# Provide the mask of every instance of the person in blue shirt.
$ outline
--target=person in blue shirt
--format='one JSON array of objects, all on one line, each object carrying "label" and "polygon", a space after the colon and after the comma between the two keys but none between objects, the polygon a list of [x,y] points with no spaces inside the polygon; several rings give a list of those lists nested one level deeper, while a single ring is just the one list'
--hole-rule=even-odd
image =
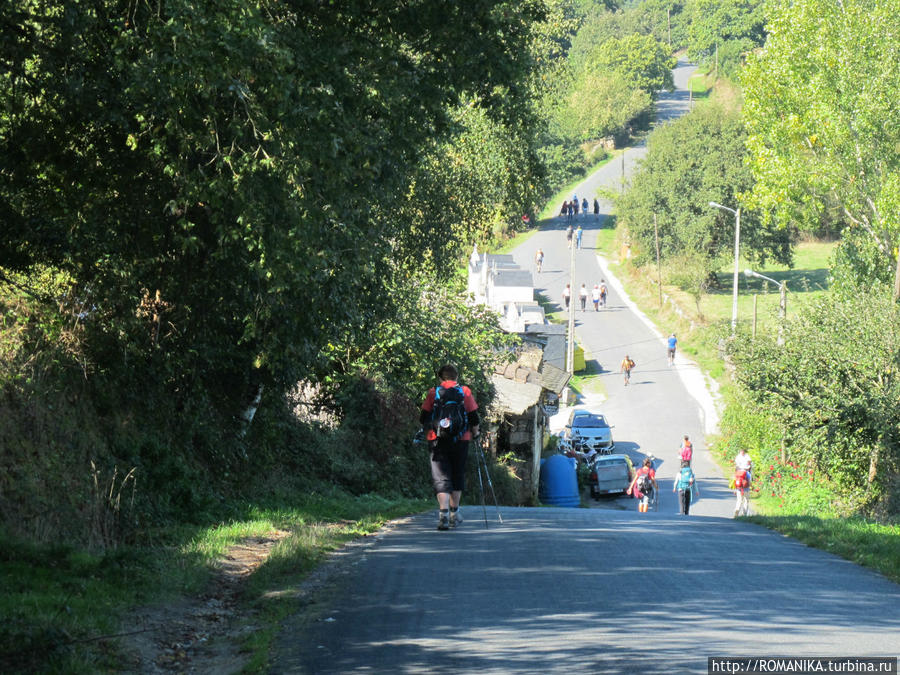
[{"label": "person in blue shirt", "polygon": [[667,340],[667,345],[668,363],[671,367],[674,363],[677,341],[677,339],[674,333],[671,333]]}]

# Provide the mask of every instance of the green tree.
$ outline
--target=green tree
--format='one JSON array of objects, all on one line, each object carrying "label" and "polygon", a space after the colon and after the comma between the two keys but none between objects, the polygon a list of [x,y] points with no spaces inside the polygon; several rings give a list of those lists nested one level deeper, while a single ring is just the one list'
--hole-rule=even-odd
[{"label": "green tree", "polygon": [[742,63],[743,56],[764,44],[766,37],[765,27],[764,4],[762,0],[692,0],[688,3],[689,25],[688,54],[691,59],[701,63],[712,64],[717,57],[719,69],[727,75],[736,75]]},{"label": "green tree", "polygon": [[630,34],[622,37],[607,40],[592,52],[587,61],[587,68],[602,73],[614,73],[622,77],[630,86],[644,91],[655,97],[658,91],[665,89],[672,90],[674,86],[671,70],[675,64],[675,59],[669,55],[667,48],[651,35]]},{"label": "green tree", "polygon": [[[55,2],[20,4],[18,16],[2,25],[4,87],[0,95],[0,214],[4,224],[0,268],[27,273],[38,264],[56,268],[72,279],[77,297],[92,310],[87,324],[95,367],[126,376],[135,369],[166,380],[183,396],[201,387],[238,403],[265,381],[283,387],[329,367],[326,345],[359,337],[367,325],[392,312],[389,279],[396,263],[419,259],[434,243],[403,237],[407,223],[397,218],[425,150],[456,132],[453,112],[462,101],[487,111],[498,128],[525,128],[530,111],[517,103],[531,85],[532,53],[522,47],[543,15],[543,3],[487,1],[457,7],[428,1],[409,6],[386,1],[308,6],[304,3],[177,1],[136,5],[109,0],[90,5]],[[439,223],[443,204],[428,204],[423,210]],[[442,258],[434,269],[445,275],[454,263]]]},{"label": "green tree", "polygon": [[896,55],[900,16],[894,5],[873,0],[850,0],[839,4],[818,0],[804,0],[770,6],[767,48],[749,60],[743,78],[745,97],[744,115],[749,133],[748,145],[755,182],[749,203],[775,222],[812,230],[837,210],[852,228],[866,233],[882,260],[871,280],[882,278],[895,266],[900,235],[900,127],[892,121],[900,118],[900,62]]},{"label": "green tree", "polygon": [[[663,261],[696,251],[713,263],[729,255],[733,248],[735,222],[732,214],[709,207],[710,201],[738,207],[741,193],[752,189],[752,175],[744,163],[744,144],[746,137],[739,115],[716,106],[704,106],[676,121],[656,129],[649,138],[647,154],[627,191],[617,203],[617,213],[630,234],[636,264],[646,264],[655,259],[654,215],[658,224],[661,257]],[[765,225],[750,211],[743,211],[741,221],[742,254],[761,262],[770,258],[786,264],[791,260],[791,234],[789,230]]]},{"label": "green tree", "polygon": [[824,472],[854,500],[872,509],[878,501],[889,499],[900,465],[900,427],[896,413],[900,400],[900,313],[884,288],[844,299],[832,296],[820,300],[788,323],[783,346],[771,335],[752,340],[737,340],[730,342],[738,381],[748,396],[769,418],[781,421],[790,458]]},{"label": "green tree", "polygon": [[650,94],[627,83],[623,76],[616,73],[602,74],[586,71],[573,87],[567,98],[567,105],[560,111],[560,120],[567,136],[580,141],[596,139],[615,134],[652,105],[652,100]]}]

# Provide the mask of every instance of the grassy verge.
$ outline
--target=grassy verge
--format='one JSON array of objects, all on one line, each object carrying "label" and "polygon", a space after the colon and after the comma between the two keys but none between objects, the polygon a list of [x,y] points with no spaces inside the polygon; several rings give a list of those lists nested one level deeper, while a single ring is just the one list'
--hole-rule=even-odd
[{"label": "grassy verge", "polygon": [[[749,520],[876,571],[900,583],[900,533],[896,525],[879,523],[857,517],[846,517],[832,513],[829,504],[834,495],[826,484],[797,489],[775,482],[770,490],[760,490],[754,494],[752,503],[757,515],[751,516]],[[692,297],[676,288],[664,285],[663,292],[673,301],[660,308],[658,288],[650,279],[656,272],[635,270],[626,265],[616,265],[616,270],[632,298],[651,319],[665,330],[679,330],[679,348],[694,359],[726,389],[730,384],[716,345],[717,337],[730,321],[732,304],[731,274],[723,271],[719,275],[721,288],[701,301],[702,317],[698,314]],[[796,250],[794,269],[773,265],[755,270],[778,281],[786,281],[788,315],[803,311],[803,306],[827,292],[828,263],[834,244],[825,242],[801,243]],[[757,295],[757,331],[777,331],[779,294],[776,285],[740,275],[739,279],[738,320],[744,330],[752,331],[753,295]],[[731,470],[730,458],[713,453],[726,472]],[[679,313],[674,312],[673,303],[679,307]],[[739,269],[743,270],[750,265],[743,263]],[[783,475],[786,481],[790,470]]]},{"label": "grassy verge", "polygon": [[246,505],[241,518],[205,527],[179,527],[153,533],[157,546],[131,546],[96,554],[65,547],[39,546],[0,535],[0,573],[5,591],[0,597],[0,669],[4,672],[31,671],[69,673],[90,673],[121,668],[121,654],[115,641],[130,629],[120,623],[133,607],[157,605],[200,593],[214,573],[215,565],[230,547],[249,537],[267,536],[277,531],[290,533],[275,546],[265,563],[251,576],[242,598],[253,615],[254,630],[245,647],[253,653],[248,672],[263,672],[271,643],[280,620],[297,607],[291,593],[271,594],[301,581],[326,554],[351,539],[376,531],[389,519],[426,509],[431,504],[420,500],[392,500],[375,496],[356,497],[333,493],[328,496],[304,495],[293,504],[272,506]]},{"label": "grassy verge", "polygon": [[573,191],[589,176],[599,169],[612,161],[621,155],[624,150],[615,150],[608,157],[587,169],[584,175],[572,181],[556,192],[539,215],[538,219],[542,221],[551,219],[559,215],[560,206],[564,200],[568,200]]},{"label": "grassy verge", "polygon": [[[895,525],[879,524],[859,518],[823,517],[808,515],[756,515],[748,517],[749,520],[797,539],[810,546],[833,553],[853,562],[877,571],[895,582],[900,583],[900,531]],[[757,500],[754,504],[758,509],[759,505]]]},{"label": "grassy verge", "polygon": [[[718,346],[718,338],[724,334],[731,319],[733,276],[730,270],[719,271],[718,288],[702,296],[699,309],[692,295],[678,288],[664,283],[662,290],[664,301],[661,307],[655,268],[636,269],[628,265],[613,262],[611,267],[639,308],[665,333],[674,331],[678,334],[679,350],[694,360],[724,388],[729,384]],[[828,261],[835,244],[828,242],[811,242],[797,245],[793,269],[780,265],[770,265],[754,268],[757,272],[787,283],[787,316],[802,310],[803,306],[828,292]],[[754,323],[756,332],[777,331],[780,294],[777,286],[756,278],[747,278],[742,272],[751,266],[748,261],[741,260],[739,266],[741,273],[738,280],[738,323],[740,329],[752,334]],[[754,314],[754,295],[756,307]]]}]

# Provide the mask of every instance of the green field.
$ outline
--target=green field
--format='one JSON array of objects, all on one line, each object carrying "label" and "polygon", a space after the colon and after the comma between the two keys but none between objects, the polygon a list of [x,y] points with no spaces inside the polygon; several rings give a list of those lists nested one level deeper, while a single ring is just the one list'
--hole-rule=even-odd
[{"label": "green field", "polygon": [[[757,272],[778,281],[787,283],[786,305],[788,316],[809,301],[824,294],[829,287],[829,260],[835,244],[831,242],[808,242],[796,246],[793,269],[779,265],[769,265],[753,268]],[[757,331],[777,329],[780,298],[779,288],[776,284],[757,278],[748,278],[743,272],[752,266],[748,261],[740,260],[738,286],[738,323],[752,330],[754,314],[754,296],[756,300]],[[701,302],[701,310],[707,322],[730,321],[732,316],[733,268],[720,271],[717,276],[719,287],[705,296]],[[693,307],[693,300],[685,295],[681,302],[687,301]]]}]

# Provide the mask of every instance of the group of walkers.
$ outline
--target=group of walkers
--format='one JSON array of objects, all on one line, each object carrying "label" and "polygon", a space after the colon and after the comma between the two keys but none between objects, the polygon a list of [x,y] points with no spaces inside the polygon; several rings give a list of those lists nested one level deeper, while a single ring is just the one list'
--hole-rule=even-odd
[{"label": "group of walkers", "polygon": [[[438,530],[455,528],[462,523],[459,507],[462,492],[465,486],[465,474],[470,440],[478,438],[480,421],[477,403],[469,388],[459,384],[457,368],[450,364],[444,364],[438,371],[439,384],[429,390],[421,407],[420,421],[431,455],[431,474],[439,509]],[[680,469],[674,480],[672,491],[677,494],[679,514],[689,515],[692,503],[700,496],[699,486],[692,468],[693,448],[689,435],[684,435],[679,450]],[[639,500],[638,512],[646,512],[658,502],[658,484],[653,459],[648,456],[634,475],[626,492]],[[752,480],[752,461],[746,449],[742,448],[734,460],[734,475],[729,485],[736,497],[734,517],[745,516],[749,513],[749,492]],[[630,371],[635,364],[626,356]]]},{"label": "group of walkers", "polygon": [[566,230],[567,247],[571,249],[574,241],[575,248],[580,250],[582,246],[583,232],[583,227],[579,224],[576,229],[571,223]]},{"label": "group of walkers", "polygon": [[[586,283],[582,283],[579,293],[579,298],[581,311],[586,311],[588,297],[590,296],[595,311],[599,311],[601,307],[605,309],[607,300],[608,290],[604,279],[601,279],[600,284],[595,284],[589,292]],[[569,310],[572,297],[572,293],[571,284],[567,284],[563,290],[562,295],[565,311]]]},{"label": "group of walkers", "polygon": [[[573,220],[580,212],[585,216],[589,215],[590,205],[587,198],[583,198],[579,204],[577,195],[574,195],[570,201],[564,201],[561,208],[560,216],[565,218],[569,221]],[[593,212],[595,217],[599,217],[600,207],[599,200],[595,197],[593,201]]]},{"label": "group of walkers", "polygon": [[[672,492],[677,492],[678,497],[679,515],[689,515],[692,503],[700,496],[699,485],[691,465],[692,461],[693,449],[689,436],[685,435],[679,450],[680,468],[674,480]],[[736,497],[734,517],[745,516],[749,514],[749,493],[752,480],[752,461],[746,449],[742,448],[735,457],[734,466],[734,475],[729,485]],[[658,485],[652,458],[648,457],[636,472],[627,490],[627,494],[632,495],[639,500],[638,512],[647,512],[652,505],[658,503]]]}]

